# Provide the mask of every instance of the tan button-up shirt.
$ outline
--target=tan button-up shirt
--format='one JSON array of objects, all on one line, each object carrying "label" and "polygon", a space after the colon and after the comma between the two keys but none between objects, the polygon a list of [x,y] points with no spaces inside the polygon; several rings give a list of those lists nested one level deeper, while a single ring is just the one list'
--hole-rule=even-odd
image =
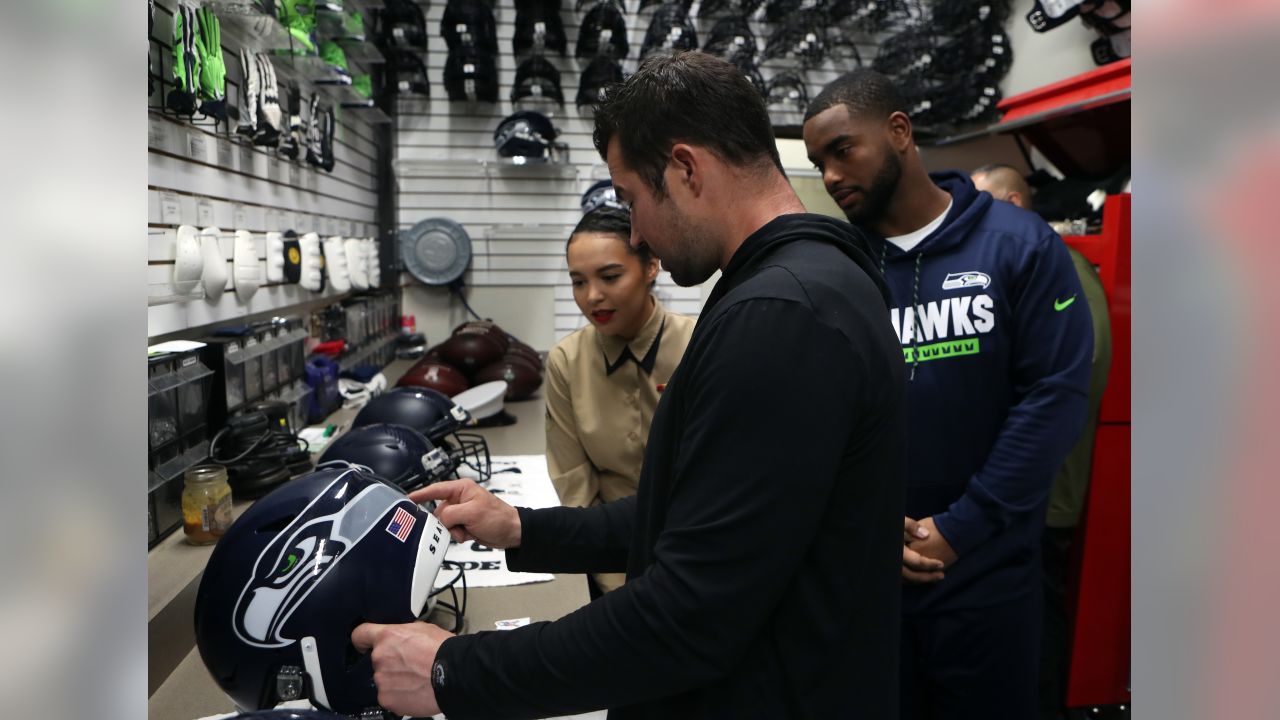
[{"label": "tan button-up shirt", "polygon": [[[656,300],[654,312],[631,342],[602,334],[591,324],[562,339],[549,354],[546,368],[547,458],[549,473],[562,505],[582,507],[608,502],[636,493],[648,433],[661,392],[682,357],[694,327],[694,318],[667,312]],[[622,585],[623,574],[594,575],[600,587],[608,591]],[[642,364],[652,367],[647,373]]]}]

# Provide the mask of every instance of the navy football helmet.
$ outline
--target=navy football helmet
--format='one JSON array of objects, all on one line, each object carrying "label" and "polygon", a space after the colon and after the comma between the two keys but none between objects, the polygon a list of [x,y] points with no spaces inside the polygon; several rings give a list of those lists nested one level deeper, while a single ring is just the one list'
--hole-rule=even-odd
[{"label": "navy football helmet", "polygon": [[428,388],[414,387],[399,387],[391,390],[371,400],[357,415],[353,422],[353,427],[377,424],[393,424],[407,426],[424,435],[435,447],[443,449],[449,458],[450,472],[457,472],[464,467],[470,469],[478,482],[486,482],[491,476],[490,452],[484,437],[479,434],[460,432],[460,429],[473,423],[470,413],[444,394]]},{"label": "navy football helmet", "polygon": [[213,550],[199,587],[195,607],[195,636],[200,655],[214,680],[241,711],[271,708],[284,701],[306,698],[316,707],[350,715],[370,716],[379,711],[370,657],[356,651],[350,640],[351,631],[362,622],[410,623],[424,614],[449,541],[449,533],[436,518],[408,499],[403,491],[356,466],[321,469],[284,484],[253,504],[228,530]]},{"label": "navy football helmet", "polygon": [[364,466],[380,477],[407,491],[447,478],[453,471],[448,454],[414,429],[401,425],[379,423],[353,428],[335,440],[320,457],[317,467],[336,461]]}]

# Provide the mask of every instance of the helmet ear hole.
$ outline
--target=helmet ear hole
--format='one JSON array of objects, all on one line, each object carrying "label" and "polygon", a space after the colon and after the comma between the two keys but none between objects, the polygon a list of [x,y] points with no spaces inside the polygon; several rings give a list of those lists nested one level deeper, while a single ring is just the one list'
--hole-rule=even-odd
[{"label": "helmet ear hole", "polygon": [[368,621],[363,618],[359,618],[352,622],[347,633],[347,640],[344,661],[344,669],[347,673],[351,672],[365,655],[356,648],[350,638],[355,629],[360,625]]}]

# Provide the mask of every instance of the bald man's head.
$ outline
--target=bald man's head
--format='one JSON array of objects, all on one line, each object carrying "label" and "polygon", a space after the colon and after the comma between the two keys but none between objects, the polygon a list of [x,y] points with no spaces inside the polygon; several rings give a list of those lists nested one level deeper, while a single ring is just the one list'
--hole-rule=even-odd
[{"label": "bald man's head", "polygon": [[971,177],[978,190],[989,192],[995,199],[1009,202],[1025,209],[1031,209],[1031,189],[1022,175],[1017,169],[1007,165],[992,164],[981,167],[973,171]]}]

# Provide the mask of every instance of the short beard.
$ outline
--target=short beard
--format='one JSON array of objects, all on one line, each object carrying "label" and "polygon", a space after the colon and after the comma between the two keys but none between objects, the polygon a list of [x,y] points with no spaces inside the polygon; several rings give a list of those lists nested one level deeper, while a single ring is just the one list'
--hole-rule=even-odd
[{"label": "short beard", "polygon": [[851,223],[862,226],[874,226],[883,219],[900,182],[902,174],[902,160],[886,142],[885,149],[885,159],[873,180],[871,186],[865,189],[865,200],[854,208],[845,213]]},{"label": "short beard", "polygon": [[714,274],[719,268],[718,248],[712,237],[696,228],[682,216],[676,218],[675,234],[670,243],[669,257],[661,257],[661,266],[668,272],[675,283],[682,287],[690,287],[702,284]]}]

